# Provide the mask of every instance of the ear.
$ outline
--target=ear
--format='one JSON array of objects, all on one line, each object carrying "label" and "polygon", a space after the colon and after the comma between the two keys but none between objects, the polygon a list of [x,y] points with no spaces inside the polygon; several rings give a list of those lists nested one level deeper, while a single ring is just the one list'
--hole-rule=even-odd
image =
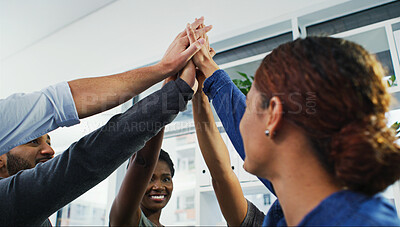
[{"label": "ear", "polygon": [[4,154],[0,156],[0,177],[7,177],[8,175],[7,167],[6,162],[7,164],[7,158],[6,154]]},{"label": "ear", "polygon": [[6,167],[6,165],[7,159],[6,154],[4,154],[0,156],[0,169],[1,169],[5,167]]},{"label": "ear", "polygon": [[283,120],[283,112],[282,103],[279,97],[274,96],[270,99],[268,108],[269,116],[267,122],[267,128],[269,129],[270,133],[270,137],[272,138],[276,135],[280,128],[282,124]]}]

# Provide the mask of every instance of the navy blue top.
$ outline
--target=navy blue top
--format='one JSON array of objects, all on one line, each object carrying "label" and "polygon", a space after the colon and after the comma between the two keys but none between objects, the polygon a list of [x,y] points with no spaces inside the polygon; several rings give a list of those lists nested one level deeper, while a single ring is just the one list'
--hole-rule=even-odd
[{"label": "navy blue top", "polygon": [[[380,194],[371,197],[363,194],[347,190],[343,190],[335,193],[326,198],[315,208],[311,212],[307,214],[299,224],[300,226],[321,225],[335,226],[339,225],[374,226],[400,226],[400,221],[392,204]],[[203,90],[208,97],[212,102],[215,109],[231,141],[239,155],[243,160],[245,156],[243,143],[239,129],[240,121],[244,113],[246,106],[246,97],[234,84],[228,74],[222,70],[217,70],[210,77],[205,80]],[[287,226],[286,222],[282,209],[277,199],[268,212],[264,219],[263,226]],[[275,194],[271,182],[265,179],[259,178],[262,182],[271,192]]]}]

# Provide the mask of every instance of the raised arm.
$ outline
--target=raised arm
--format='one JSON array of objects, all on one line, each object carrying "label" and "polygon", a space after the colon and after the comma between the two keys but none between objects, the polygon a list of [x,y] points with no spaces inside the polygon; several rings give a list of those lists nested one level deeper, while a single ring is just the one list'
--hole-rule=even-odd
[{"label": "raised arm", "polygon": [[[114,75],[101,77],[80,79],[68,82],[71,89],[72,94],[79,117],[83,118],[110,109],[128,100],[142,92],[151,86],[170,76],[174,75],[183,68],[196,52],[199,51],[205,40],[203,39],[197,39],[190,44],[185,31],[178,34],[167,50],[161,61],[154,65],[136,69],[118,74]],[[196,30],[196,34],[200,36],[210,30],[212,26],[203,27]],[[197,29],[203,22],[205,18],[200,18],[195,20],[191,25]]]},{"label": "raised arm", "polygon": [[[124,179],[119,192],[113,203],[110,213],[110,225],[132,225],[136,226],[139,224],[141,212],[140,205],[142,199],[145,193],[147,186],[156,166],[161,148],[164,129],[162,129],[158,134],[146,143],[145,147],[141,149],[131,161],[130,165]],[[189,61],[180,73],[180,78],[184,80],[193,90],[197,90],[197,82],[195,78],[195,68],[193,62]],[[163,86],[175,78],[172,76],[165,80]]]},{"label": "raised arm", "polygon": [[[194,63],[205,76],[207,78],[204,83],[203,90],[212,102],[217,113],[229,137],[237,152],[244,161],[245,157],[244,147],[239,128],[240,121],[245,111],[246,105],[246,97],[233,83],[229,76],[224,70],[220,70],[218,65],[214,62],[213,57],[204,45],[201,49],[193,58]],[[193,44],[197,37],[196,33],[191,26],[187,26],[187,31],[189,39]],[[262,183],[274,194],[274,190],[271,182],[265,179],[259,178]]]},{"label": "raised arm", "polygon": [[[202,92],[201,87],[193,97],[193,115],[196,128],[196,133],[201,151],[204,159],[212,177],[212,181],[215,193],[217,197],[219,205],[223,215],[229,226],[240,226],[246,216],[247,210],[247,202],[244,196],[238,179],[231,167],[229,153],[225,144],[214,121],[212,111],[206,95]],[[199,78],[199,85],[202,84]]]},{"label": "raised arm", "polygon": [[[185,110],[187,102],[192,98],[193,90],[188,84],[192,82],[182,77],[175,81],[171,81],[159,90],[140,101],[124,113],[112,117],[107,124],[82,138],[61,154],[42,164],[38,164],[35,168],[22,171],[10,177],[0,180],[0,208],[4,215],[0,215],[0,223],[7,225],[41,225],[44,220],[59,209],[75,199],[110,175],[120,165],[137,151],[143,148],[146,142],[158,133],[162,128],[173,120],[179,112]],[[32,204],[35,204],[35,209],[32,209]]]},{"label": "raised arm", "polygon": [[[190,44],[185,31],[178,34],[167,50],[160,62],[152,66],[145,67],[114,75],[92,78],[79,79],[47,87],[41,91],[28,94],[15,94],[5,99],[0,99],[0,120],[2,123],[0,130],[0,156],[17,146],[25,143],[60,127],[75,125],[79,123],[79,118],[84,118],[112,108],[132,98],[154,84],[174,74],[183,68],[189,60],[200,48],[204,40],[200,39],[195,42]],[[196,29],[196,33],[200,35],[211,30],[211,25],[200,29]],[[203,23],[203,18],[199,18],[192,25],[197,28],[199,24]]]},{"label": "raised arm", "polygon": [[110,226],[116,226],[125,225],[136,226],[139,224],[141,212],[140,208],[140,204],[157,163],[163,139],[164,129],[162,129],[158,134],[147,142],[145,146],[132,157],[126,174],[123,181],[118,194],[114,200],[110,213]]}]

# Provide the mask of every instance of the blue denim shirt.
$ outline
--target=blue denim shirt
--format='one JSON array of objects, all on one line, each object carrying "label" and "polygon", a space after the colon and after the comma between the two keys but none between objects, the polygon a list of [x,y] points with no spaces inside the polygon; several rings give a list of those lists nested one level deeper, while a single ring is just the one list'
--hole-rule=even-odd
[{"label": "blue denim shirt", "polygon": [[[334,226],[340,225],[371,226],[400,226],[400,221],[397,216],[394,206],[379,194],[371,197],[358,193],[346,190],[335,193],[326,198],[315,208],[303,218],[299,225],[304,226],[315,225],[319,226],[323,225]],[[246,106],[246,99],[243,93],[235,86],[227,73],[222,70],[217,70],[210,77],[205,80],[203,90],[211,101],[231,141],[239,155],[243,160],[245,156],[243,142],[240,134],[239,127],[240,121],[244,113]],[[277,199],[268,212],[264,219],[263,226],[287,226],[286,222],[282,209]],[[259,178],[263,184],[274,194],[273,186],[268,180]]]},{"label": "blue denim shirt", "polygon": [[20,93],[12,95],[4,99],[0,99],[0,120],[1,124],[0,131],[0,155],[4,154],[16,146],[26,143],[47,133],[59,127],[69,126],[80,123],[71,92],[67,82],[63,82],[58,84],[48,87],[40,91],[27,94]]}]

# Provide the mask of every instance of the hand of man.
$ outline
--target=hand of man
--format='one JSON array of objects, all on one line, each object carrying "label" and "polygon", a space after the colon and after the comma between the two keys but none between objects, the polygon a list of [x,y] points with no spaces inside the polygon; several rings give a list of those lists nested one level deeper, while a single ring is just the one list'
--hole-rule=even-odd
[{"label": "hand of man", "polygon": [[[190,43],[185,30],[184,32],[179,33],[172,43],[170,45],[165,54],[159,63],[160,69],[162,69],[167,77],[174,75],[185,66],[195,53],[197,53],[205,42],[205,40],[201,38],[199,39],[193,40]],[[203,22],[205,18],[201,17],[200,19],[197,19],[190,25],[197,30],[193,31],[196,37],[199,37],[204,34],[211,30],[212,26],[208,26],[197,29]]]}]

